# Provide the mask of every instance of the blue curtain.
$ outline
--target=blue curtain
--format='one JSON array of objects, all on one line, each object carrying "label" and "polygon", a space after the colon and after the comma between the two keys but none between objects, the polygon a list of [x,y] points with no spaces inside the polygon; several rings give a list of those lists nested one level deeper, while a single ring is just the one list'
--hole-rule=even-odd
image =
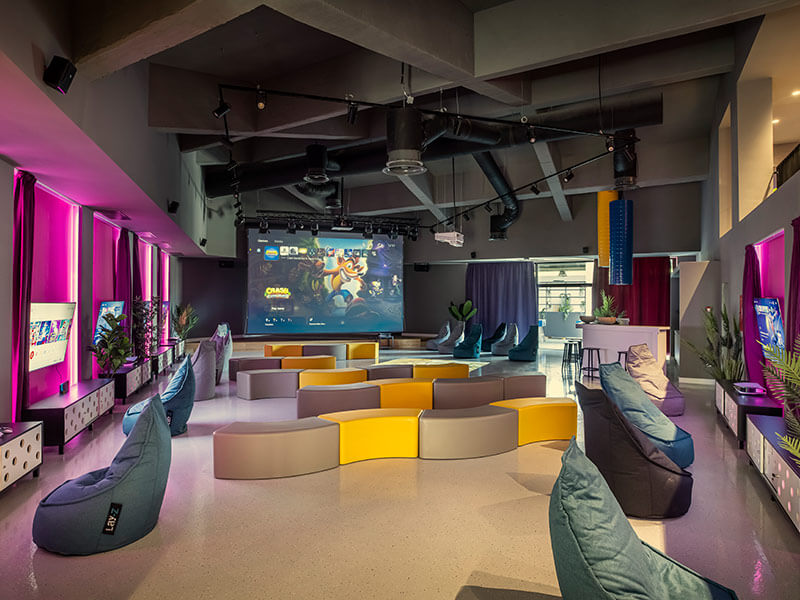
[{"label": "blue curtain", "polygon": [[468,265],[466,276],[466,297],[472,300],[478,311],[472,322],[482,323],[486,336],[491,335],[500,323],[517,323],[521,339],[527,333],[529,326],[538,324],[538,295],[534,265],[530,262],[502,262],[500,263],[476,263]]}]

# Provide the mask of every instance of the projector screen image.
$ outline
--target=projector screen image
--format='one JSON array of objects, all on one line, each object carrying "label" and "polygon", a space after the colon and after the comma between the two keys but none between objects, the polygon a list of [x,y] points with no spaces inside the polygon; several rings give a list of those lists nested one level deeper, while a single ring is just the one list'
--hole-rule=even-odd
[{"label": "projector screen image", "polygon": [[785,337],[779,302],[776,298],[755,298],[754,303],[759,333],[759,341],[766,346],[774,346],[785,349]]},{"label": "projector screen image", "polygon": [[71,325],[74,317],[75,303],[32,303],[30,310],[29,369],[32,371],[62,362],[65,358]]},{"label": "projector screen image", "polygon": [[97,344],[100,338],[101,332],[109,328],[105,320],[105,315],[110,313],[117,317],[123,314],[124,310],[124,301],[106,301],[101,302],[97,319],[93,341],[94,344]]},{"label": "projector screen image", "polygon": [[247,326],[247,333],[308,333],[401,331],[403,327],[402,239],[389,240],[386,236],[376,235],[371,239],[348,237],[316,237],[307,232],[262,234],[252,228],[249,232]]}]

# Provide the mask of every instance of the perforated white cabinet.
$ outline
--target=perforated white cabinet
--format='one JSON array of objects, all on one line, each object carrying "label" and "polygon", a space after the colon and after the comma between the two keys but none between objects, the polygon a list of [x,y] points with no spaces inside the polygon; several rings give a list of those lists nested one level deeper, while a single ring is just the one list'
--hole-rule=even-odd
[{"label": "perforated white cabinet", "polygon": [[8,432],[0,436],[0,491],[6,489],[25,475],[32,472],[34,477],[38,475],[38,470],[42,462],[42,422],[19,422],[12,424],[0,424]]}]

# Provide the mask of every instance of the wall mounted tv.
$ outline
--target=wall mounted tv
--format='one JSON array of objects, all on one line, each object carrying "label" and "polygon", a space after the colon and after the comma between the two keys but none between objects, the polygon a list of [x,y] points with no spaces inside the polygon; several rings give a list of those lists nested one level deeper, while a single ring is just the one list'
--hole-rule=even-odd
[{"label": "wall mounted tv", "polygon": [[62,362],[65,357],[72,323],[74,319],[75,303],[31,303],[30,312],[29,371],[33,371]]},{"label": "wall mounted tv", "polygon": [[124,301],[106,301],[101,302],[98,314],[93,341],[96,345],[99,340],[100,335],[103,330],[107,329],[107,325],[105,319],[105,315],[110,313],[117,317],[118,317],[124,313]]},{"label": "wall mounted tv", "polygon": [[779,302],[776,298],[755,298],[754,305],[759,333],[759,341],[765,346],[775,346],[781,348],[785,348],[785,336]]},{"label": "wall mounted tv", "polygon": [[403,330],[403,238],[391,239],[383,235],[374,235],[373,239],[341,236],[333,237],[312,236],[309,232],[263,234],[253,228],[249,232],[247,310],[247,333],[340,333],[398,331]]}]

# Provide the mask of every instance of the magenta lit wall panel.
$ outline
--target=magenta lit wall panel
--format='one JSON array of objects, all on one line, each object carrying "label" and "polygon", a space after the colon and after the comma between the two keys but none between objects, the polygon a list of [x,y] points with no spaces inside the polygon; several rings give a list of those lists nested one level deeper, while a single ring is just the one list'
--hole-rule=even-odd
[{"label": "magenta lit wall panel", "polygon": [[[120,233],[119,229],[96,217],[93,224],[93,282],[92,319],[93,327],[97,320],[101,301],[114,301],[115,250]],[[95,361],[93,365],[93,376],[97,376],[99,372]],[[129,314],[130,309],[126,305],[124,314]]]},{"label": "magenta lit wall panel", "polygon": [[784,233],[781,232],[755,245],[756,252],[759,258],[762,293],[762,297],[773,297],[778,299],[783,314],[784,308],[785,286],[785,258]]}]

